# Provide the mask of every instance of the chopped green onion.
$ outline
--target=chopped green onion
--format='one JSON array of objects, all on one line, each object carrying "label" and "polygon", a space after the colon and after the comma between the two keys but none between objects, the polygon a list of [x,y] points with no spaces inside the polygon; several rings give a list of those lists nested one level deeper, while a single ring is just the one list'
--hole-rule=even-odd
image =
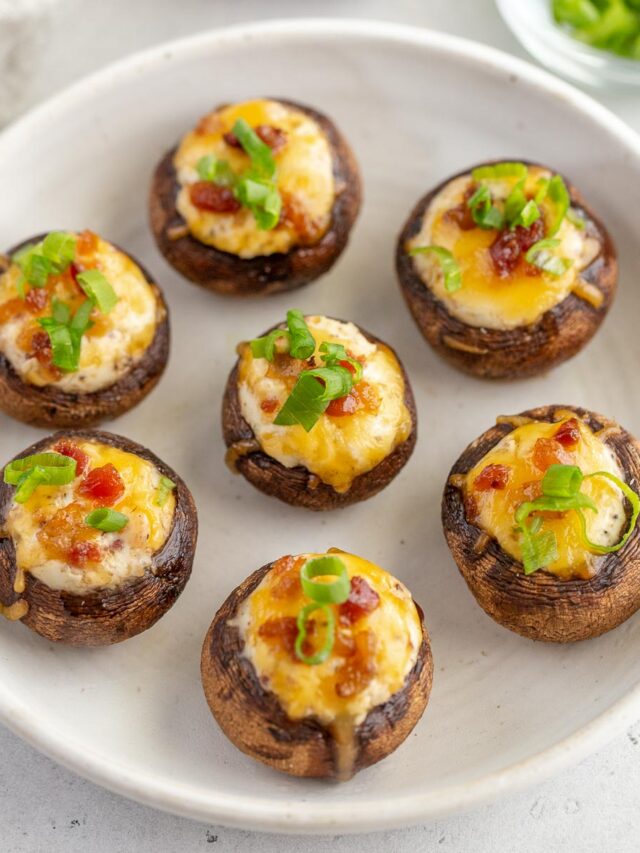
[{"label": "chopped green onion", "polygon": [[527,201],[523,208],[519,212],[514,222],[514,226],[521,226],[528,229],[535,221],[539,219],[541,214],[538,206],[535,201],[532,199]]},{"label": "chopped green onion", "polygon": [[70,328],[80,336],[84,334],[91,325],[90,316],[93,309],[93,304],[91,300],[87,299],[78,308],[70,324]]},{"label": "chopped green onion", "polygon": [[45,318],[39,322],[46,328],[50,341],[52,353],[52,364],[64,371],[68,372],[72,372],[78,369],[78,362],[76,356],[76,352],[71,332],[68,326],[56,324],[49,327],[43,325],[47,319]]},{"label": "chopped green onion", "polygon": [[176,488],[176,483],[166,476],[162,475],[156,491],[154,502],[157,506],[162,507],[165,505],[171,492]]},{"label": "chopped green onion", "polygon": [[263,337],[251,340],[250,344],[253,358],[266,358],[269,362],[274,360],[277,341],[282,339],[286,341],[287,348],[292,357],[307,360],[314,353],[316,344],[301,311],[295,309],[287,311],[287,329],[275,329]]},{"label": "chopped green onion", "polygon": [[105,532],[117,532],[123,529],[129,522],[129,518],[124,514],[108,508],[100,508],[93,511],[86,516],[85,523],[92,528]]},{"label": "chopped green onion", "polygon": [[51,317],[41,318],[38,322],[47,332],[50,340],[52,351],[52,364],[67,372],[78,371],[80,360],[82,337],[87,330],[91,326],[90,315],[93,309],[93,302],[88,298],[78,308],[73,318],[69,320],[70,311],[66,305],[57,300],[53,300]]},{"label": "chopped green onion", "polygon": [[541,205],[546,197],[548,189],[550,179],[546,178],[541,178],[535,183],[538,188],[534,197],[535,204]]},{"label": "chopped green onion", "polygon": [[567,24],[572,27],[579,28],[586,27],[598,21],[600,13],[596,5],[590,0],[553,0],[552,4],[554,17],[557,22]]},{"label": "chopped green onion", "polygon": [[[612,553],[622,548],[635,528],[640,511],[640,497],[615,475],[602,471],[585,476],[577,466],[557,464],[550,466],[542,481],[542,496],[534,500],[521,504],[515,514],[515,520],[521,534],[522,557],[525,574],[530,574],[540,568],[544,567],[557,558],[557,543],[553,531],[541,531],[542,519],[537,519],[529,526],[526,521],[533,512],[544,511],[564,512],[573,510],[578,514],[583,542],[590,550],[600,554]],[[593,477],[603,477],[610,480],[621,490],[632,506],[632,514],[628,528],[621,540],[615,546],[605,546],[594,543],[589,539],[583,509],[599,512],[592,499],[579,490],[584,480]]]},{"label": "chopped green onion", "polygon": [[76,475],[76,460],[54,452],[46,452],[23,457],[8,464],[4,470],[4,482],[18,487],[13,499],[20,503],[25,503],[39,485],[64,485],[72,482]]},{"label": "chopped green onion", "polygon": [[545,201],[545,205],[550,207],[549,214],[547,221],[547,236],[552,237],[557,233],[566,215],[570,205],[570,199],[568,191],[563,178],[559,175],[554,175],[549,182]]},{"label": "chopped green onion", "polygon": [[51,232],[45,238],[42,243],[42,255],[50,261],[56,272],[60,273],[66,270],[73,261],[75,256],[76,246],[76,238],[71,234],[63,232]]},{"label": "chopped green onion", "polygon": [[110,313],[118,302],[118,298],[112,286],[105,277],[102,272],[96,269],[91,269],[80,273],[77,277],[78,282],[87,296],[98,308],[104,314]]},{"label": "chopped green onion", "polygon": [[[301,582],[304,593],[317,604],[340,604],[346,601],[350,593],[350,581],[345,563],[339,557],[331,556],[323,556],[308,560],[302,567],[300,571]],[[313,580],[318,577],[330,577],[335,577],[334,581],[330,583],[323,583]]]},{"label": "chopped green onion", "polygon": [[557,256],[552,253],[550,249],[557,248],[560,244],[559,240],[552,238],[545,238],[532,245],[525,255],[526,261],[551,274],[558,277],[564,274],[571,266],[573,262],[569,259]]},{"label": "chopped green onion", "polygon": [[275,227],[279,222],[282,206],[282,199],[273,180],[254,176],[251,172],[241,177],[238,181],[235,192],[237,199],[245,206],[251,210],[258,226],[262,230],[269,230]]},{"label": "chopped green onion", "polygon": [[270,178],[274,177],[276,170],[276,164],[270,147],[264,142],[260,138],[250,126],[245,119],[239,117],[233,126],[232,132],[250,158],[253,168],[263,177]]},{"label": "chopped green onion", "polygon": [[552,9],[555,21],[575,38],[593,47],[633,59],[640,59],[640,9],[637,0],[552,0]]},{"label": "chopped green onion", "polygon": [[55,296],[52,301],[52,317],[55,322],[59,324],[65,325],[69,323],[71,318],[71,311],[68,305],[57,298]]},{"label": "chopped green onion", "polygon": [[492,204],[492,197],[489,189],[485,184],[481,184],[468,201],[467,205],[471,212],[473,221],[481,228],[486,229],[495,229],[499,230],[503,227],[504,219],[502,212]]},{"label": "chopped green onion", "polygon": [[[301,609],[297,617],[298,634],[294,645],[296,657],[308,665],[319,665],[329,657],[334,644],[335,632],[335,619],[332,611],[328,605],[312,602]],[[321,611],[326,619],[326,626],[325,639],[321,648],[312,655],[306,655],[302,650],[307,637],[307,622],[310,614],[317,611]]]},{"label": "chopped green onion", "polygon": [[472,172],[472,176],[475,181],[487,179],[500,179],[510,177],[515,177],[519,179],[523,179],[527,177],[528,169],[524,163],[518,162],[502,162],[496,164],[477,167]]},{"label": "chopped green onion", "polygon": [[30,253],[20,265],[23,274],[27,282],[33,287],[40,288],[45,286],[48,280],[49,275],[53,273],[53,267],[49,260],[40,254]]},{"label": "chopped green onion", "polygon": [[237,182],[237,177],[226,160],[221,160],[212,155],[208,155],[201,157],[196,166],[199,177],[203,180],[211,182],[219,185],[233,188]]},{"label": "chopped green onion", "polygon": [[323,342],[319,349],[320,355],[326,367],[333,367],[340,364],[340,362],[345,362],[349,364],[353,367],[353,383],[357,384],[362,377],[363,368],[361,363],[356,359],[349,356],[344,346],[341,344],[329,342]]},{"label": "chopped green onion", "polygon": [[301,311],[296,309],[292,309],[287,312],[287,324],[289,332],[289,342],[290,354],[295,358],[303,360],[309,359],[315,351],[316,343],[312,335]]},{"label": "chopped green onion", "polygon": [[308,433],[324,412],[331,401],[347,395],[353,387],[353,377],[348,369],[338,366],[333,366],[304,371],[299,375],[298,379],[289,396],[273,421],[277,425],[301,425]]},{"label": "chopped green onion", "polygon": [[462,278],[460,268],[452,253],[443,247],[430,245],[428,246],[417,247],[410,250],[409,254],[413,256],[422,253],[431,253],[437,258],[443,273],[445,290],[450,293],[454,292],[462,287]]}]

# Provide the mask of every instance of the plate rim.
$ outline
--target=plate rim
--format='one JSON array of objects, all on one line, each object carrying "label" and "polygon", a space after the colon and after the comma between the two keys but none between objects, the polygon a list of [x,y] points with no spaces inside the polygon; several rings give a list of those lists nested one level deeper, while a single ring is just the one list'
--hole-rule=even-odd
[{"label": "plate rim", "polygon": [[[598,716],[563,739],[529,757],[467,783],[460,783],[427,793],[351,803],[337,813],[335,805],[315,803],[312,812],[301,809],[299,797],[286,800],[246,799],[224,795],[209,796],[191,785],[161,785],[151,776],[135,773],[114,761],[106,766],[98,755],[73,746],[73,742],[45,725],[0,683],[0,722],[44,754],[92,782],[146,805],[193,819],[238,828],[274,832],[320,834],[338,833],[345,834],[399,828],[472,808],[539,783],[586,757],[633,723],[640,714],[640,682]],[[515,75],[523,84],[565,101],[568,106],[602,126],[640,161],[640,137],[620,118],[585,93],[528,62],[496,48],[458,36],[413,25],[366,19],[318,17],[251,22],[207,31],[168,41],[126,56],[82,78],[25,113],[0,133],[0,151],[31,133],[31,129],[86,98],[174,58],[181,59],[255,40],[284,43],[314,37],[402,43],[454,58],[460,63]]]}]

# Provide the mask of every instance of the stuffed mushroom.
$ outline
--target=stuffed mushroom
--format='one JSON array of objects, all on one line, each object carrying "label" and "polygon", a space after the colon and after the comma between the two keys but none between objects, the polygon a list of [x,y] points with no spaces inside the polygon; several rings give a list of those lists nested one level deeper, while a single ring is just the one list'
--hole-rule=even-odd
[{"label": "stuffed mushroom", "polygon": [[639,510],[640,451],[636,440],[613,420],[580,408],[547,405],[512,417],[499,417],[497,424],[475,440],[455,463],[445,489],[443,503],[444,532],[452,554],[473,595],[488,614],[507,628],[532,639],[567,643],[596,636],[619,626],[640,607],[640,538],[636,524]]},{"label": "stuffed mushroom", "polygon": [[205,639],[202,655],[202,681],[211,711],[227,737],[244,753],[278,770],[297,776],[348,779],[357,771],[384,758],[397,748],[416,725],[428,702],[434,668],[422,612],[401,582],[368,560],[331,548],[328,553],[282,557],[256,571],[230,595],[217,613]]},{"label": "stuffed mushroom", "polygon": [[205,116],[159,163],[152,182],[150,201],[150,221],[158,247],[169,263],[189,280],[219,293],[235,295],[264,295],[299,287],[327,272],[344,249],[359,210],[361,194],[358,166],[348,145],[332,121],[314,109],[286,100],[262,99],[220,106]]},{"label": "stuffed mushroom", "polygon": [[166,367],[169,351],[169,325],[167,308],[161,292],[149,274],[125,252],[89,230],[78,233],[54,232],[34,238],[10,250],[6,256],[0,256],[0,409],[18,420],[44,427],[78,427],[92,425],[104,419],[116,417],[132,408],[154,388]]},{"label": "stuffed mushroom", "polygon": [[611,305],[617,282],[616,252],[609,234],[573,185],[543,166],[518,162],[504,162],[482,165],[452,177],[421,198],[402,230],[397,246],[396,267],[403,294],[420,331],[435,350],[459,368],[482,378],[523,377],[540,373],[575,355],[594,335]]},{"label": "stuffed mushroom", "polygon": [[240,344],[238,360],[227,381],[222,416],[228,464],[260,490],[290,504],[316,510],[330,510],[369,498],[389,484],[410,458],[416,439],[416,410],[410,383],[393,349],[353,324],[318,315],[304,317],[299,310],[288,311],[287,321],[257,339]]},{"label": "stuffed mushroom", "polygon": [[5,466],[0,491],[0,615],[22,622],[47,640],[81,646],[107,645],[125,640],[151,627],[175,602],[190,576],[197,536],[197,515],[191,494],[178,475],[144,447],[117,435],[98,431],[59,432],[38,442]]}]

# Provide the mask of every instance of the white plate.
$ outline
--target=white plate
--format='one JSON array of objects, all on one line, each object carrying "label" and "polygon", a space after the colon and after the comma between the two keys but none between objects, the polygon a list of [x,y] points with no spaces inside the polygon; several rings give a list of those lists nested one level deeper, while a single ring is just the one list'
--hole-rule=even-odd
[{"label": "white plate", "polygon": [[[396,826],[471,806],[539,780],[596,748],[640,714],[640,617],[598,640],[567,647],[534,644],[497,626],[477,607],[459,575],[441,535],[439,502],[448,467],[468,442],[492,423],[496,415],[546,403],[577,403],[608,413],[638,433],[640,413],[633,368],[640,360],[637,227],[640,220],[640,142],[624,125],[592,100],[536,69],[487,48],[443,35],[390,24],[322,20],[261,25],[210,33],[149,51],[92,76],[23,119],[0,138],[3,247],[44,229],[93,227],[136,254],[157,274],[171,304],[174,340],[169,372],[151,398],[111,428],[148,445],[186,477],[199,506],[201,534],[193,577],[174,609],[152,630],[119,646],[96,651],[51,646],[19,624],[0,624],[0,714],[9,727],[50,755],[93,780],[143,802],[208,821],[282,831],[346,832]],[[362,554],[399,574],[423,606],[433,642],[436,673],[431,703],[414,733],[393,756],[341,786],[289,779],[250,761],[225,740],[209,714],[199,683],[200,644],[215,611],[234,586],[256,567],[284,553],[324,549],[332,544]],[[464,377],[441,362],[424,343],[404,307],[393,275],[395,236],[416,198],[441,178],[479,160],[506,156],[545,161],[571,175],[611,228],[621,250],[622,278],[618,300],[602,331],[582,355],[546,377],[515,383],[487,383]],[[263,93],[294,97],[326,111],[348,135],[363,166],[366,202],[350,246],[330,276],[292,295],[245,303],[216,297],[183,281],[167,267],[155,249],[145,220],[149,174],[162,152],[211,105]],[[260,494],[225,470],[219,424],[220,397],[237,343],[278,321],[290,306],[354,319],[396,346],[411,376],[419,405],[420,441],[409,466],[381,496],[354,508],[324,516],[294,510]],[[0,415],[2,458],[7,458],[40,436]]]}]

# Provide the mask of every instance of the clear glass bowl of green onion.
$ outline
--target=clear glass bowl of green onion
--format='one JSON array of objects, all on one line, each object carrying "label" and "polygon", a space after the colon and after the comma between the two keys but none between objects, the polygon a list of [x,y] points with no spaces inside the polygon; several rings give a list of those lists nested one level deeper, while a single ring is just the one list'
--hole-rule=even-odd
[{"label": "clear glass bowl of green onion", "polygon": [[496,0],[500,14],[523,46],[540,62],[553,71],[576,82],[599,88],[610,88],[640,85],[640,0]]}]

